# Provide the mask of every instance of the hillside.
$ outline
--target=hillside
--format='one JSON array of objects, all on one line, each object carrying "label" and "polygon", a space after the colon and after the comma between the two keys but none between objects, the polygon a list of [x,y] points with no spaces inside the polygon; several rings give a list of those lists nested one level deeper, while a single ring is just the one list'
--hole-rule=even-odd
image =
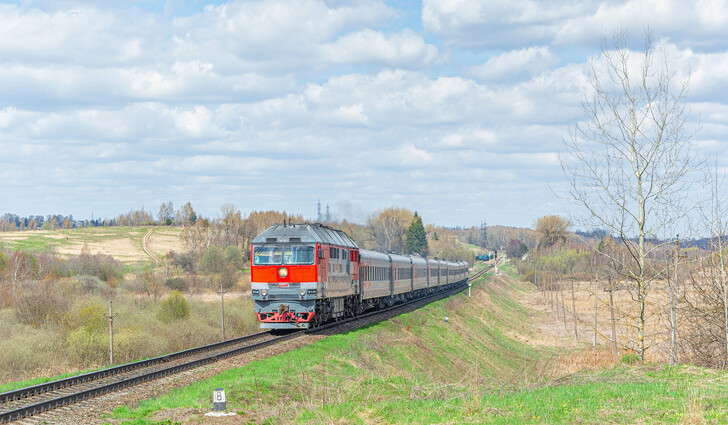
[{"label": "hillside", "polygon": [[[121,408],[116,411],[115,420],[137,423],[178,423],[202,416],[214,387],[226,388],[229,410],[237,412],[249,423],[418,423],[698,423],[728,420],[728,397],[724,390],[728,377],[725,373],[685,366],[616,364],[606,350],[594,350],[575,344],[565,332],[562,336],[547,314],[531,307],[535,296],[528,285],[509,276],[489,276],[474,286],[470,300],[466,292],[379,324],[342,335],[329,337],[297,350],[231,370],[190,387],[175,390],[161,398],[144,402],[136,409]],[[239,423],[240,417],[234,420],[213,423]]]},{"label": "hillside", "polygon": [[109,255],[124,263],[133,263],[151,260],[149,256],[143,251],[142,242],[145,234],[151,229],[151,234],[148,238],[148,247],[154,255],[160,257],[172,250],[179,252],[183,252],[183,246],[180,237],[183,228],[168,226],[155,226],[151,227],[95,227],[71,229],[18,231],[10,232],[0,232],[0,247],[5,247],[13,250],[18,249],[39,252],[52,252],[66,257],[80,254],[85,246],[90,254],[98,254]]}]

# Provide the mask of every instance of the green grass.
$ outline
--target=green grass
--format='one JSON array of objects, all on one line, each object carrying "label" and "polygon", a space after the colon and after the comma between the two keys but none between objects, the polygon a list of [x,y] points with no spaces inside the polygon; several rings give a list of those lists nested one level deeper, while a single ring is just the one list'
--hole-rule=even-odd
[{"label": "green grass", "polygon": [[529,319],[530,312],[514,299],[529,288],[529,284],[508,278],[491,276],[476,283],[469,299],[466,291],[413,312],[342,335],[331,336],[297,350],[251,363],[245,367],[229,370],[209,379],[173,391],[159,398],[145,401],[135,408],[121,407],[114,412],[114,418],[128,424],[166,423],[150,419],[155,412],[178,408],[210,409],[213,390],[218,387],[226,388],[228,409],[240,413],[243,423],[309,423],[381,424],[542,423],[683,423],[698,417],[710,423],[728,423],[728,376],[724,373],[688,366],[673,367],[621,364],[610,368],[553,378],[547,374],[554,358],[565,353],[557,349],[524,343],[537,335]]}]

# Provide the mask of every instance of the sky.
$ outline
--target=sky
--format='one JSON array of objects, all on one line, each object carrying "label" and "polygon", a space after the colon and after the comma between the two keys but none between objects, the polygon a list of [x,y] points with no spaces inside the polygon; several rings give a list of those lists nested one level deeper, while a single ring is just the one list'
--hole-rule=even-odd
[{"label": "sky", "polygon": [[570,127],[584,118],[580,103],[587,87],[590,62],[599,59],[601,36],[623,28],[636,52],[640,49],[647,26],[678,76],[690,74],[690,90],[686,103],[691,122],[702,127],[694,139],[699,149],[725,168],[728,157],[728,1],[636,0],[625,1],[485,0],[364,1],[335,0],[257,1],[139,0],[32,0],[16,2],[0,1],[0,211],[23,215],[71,214],[77,219],[109,217],[140,208],[156,212],[162,202],[172,201],[177,209],[189,201],[200,215],[216,217],[223,203],[232,203],[245,214],[255,210],[283,210],[316,219],[318,201],[336,218],[363,223],[370,214],[393,205],[419,212],[424,222],[454,227],[487,224],[530,227],[536,218],[551,214],[569,215],[576,207],[557,196],[565,184],[558,157]]}]

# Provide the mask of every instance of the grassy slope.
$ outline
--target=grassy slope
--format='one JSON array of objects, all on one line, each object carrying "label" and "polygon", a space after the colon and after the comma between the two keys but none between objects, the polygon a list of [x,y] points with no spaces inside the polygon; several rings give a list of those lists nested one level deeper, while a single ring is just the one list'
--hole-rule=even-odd
[{"label": "grassy slope", "polygon": [[552,348],[530,345],[519,341],[533,340],[534,332],[528,311],[514,301],[528,287],[507,277],[492,277],[474,287],[471,300],[464,293],[386,322],[345,334],[327,338],[304,348],[272,358],[262,360],[143,403],[135,409],[119,408],[114,417],[133,423],[156,423],[149,417],[161,409],[211,407],[211,392],[217,387],[226,388],[229,410],[237,411],[250,423],[625,423],[699,423],[704,420],[721,423],[728,421],[727,374],[686,366],[674,367],[621,365],[554,378],[547,377],[555,359],[564,353]]}]

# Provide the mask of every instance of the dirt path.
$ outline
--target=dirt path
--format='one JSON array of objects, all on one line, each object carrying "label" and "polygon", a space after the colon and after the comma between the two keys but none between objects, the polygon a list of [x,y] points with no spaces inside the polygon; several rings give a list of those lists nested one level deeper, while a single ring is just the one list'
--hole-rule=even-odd
[{"label": "dirt path", "polygon": [[145,234],[142,239],[142,247],[145,253],[155,261],[155,263],[159,263],[159,259],[152,253],[148,246],[148,243],[149,239],[153,232],[153,229],[149,229]]}]

